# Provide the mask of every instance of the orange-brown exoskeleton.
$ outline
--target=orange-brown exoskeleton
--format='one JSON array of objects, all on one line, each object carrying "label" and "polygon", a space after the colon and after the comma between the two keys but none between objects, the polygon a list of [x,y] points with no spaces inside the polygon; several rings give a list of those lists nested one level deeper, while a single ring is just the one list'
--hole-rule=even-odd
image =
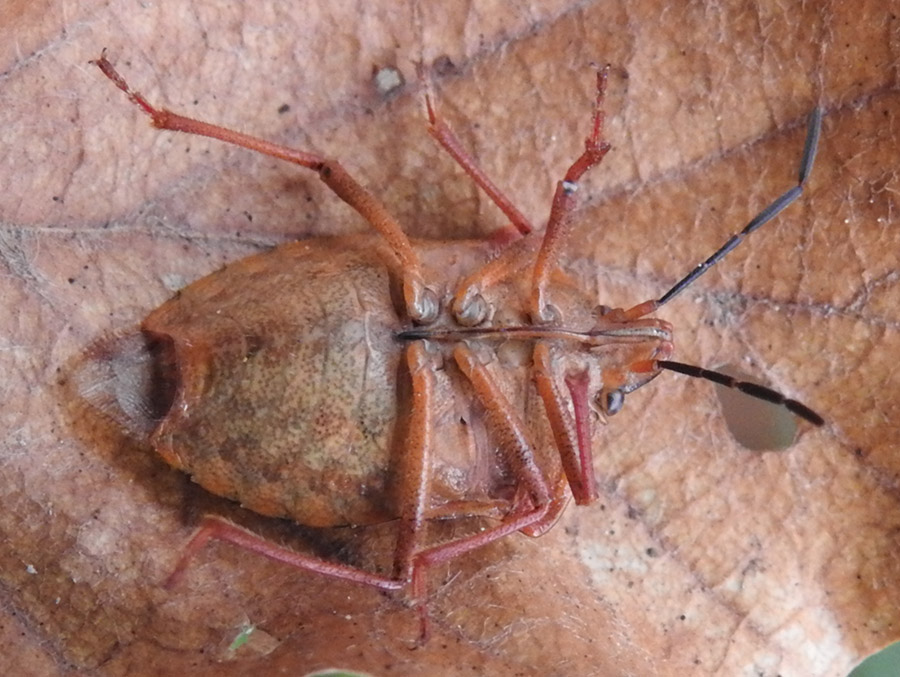
[{"label": "orange-brown exoskeleton", "polygon": [[[410,241],[383,205],[332,159],[268,142],[154,107],[127,85],[103,54],[95,63],[159,128],[207,136],[308,167],[375,229],[372,235],[296,241],[236,262],[188,286],[142,321],[141,331],[151,346],[159,387],[150,443],[169,464],[190,474],[197,483],[256,512],[319,527],[397,522],[392,575],[381,575],[285,549],[222,520],[208,516],[189,544],[173,576],[181,574],[190,556],[214,537],[303,569],[386,590],[412,586],[412,597],[424,608],[428,569],[517,531],[536,537],[552,526],[571,497],[584,506],[598,498],[591,454],[591,416],[612,416],[623,406],[625,396],[666,369],[723,383],[784,406],[816,426],[823,421],[814,411],[769,389],[668,359],[673,351],[671,324],[649,316],[799,196],[813,162],[822,115],[817,108],[811,116],[797,183],[664,295],[627,309],[608,309],[580,290],[563,285],[557,273],[569,233],[580,178],[611,149],[603,137],[603,101],[608,69],[599,70],[592,128],[584,149],[557,185],[546,227],[538,232],[476,165],[426,96],[429,131],[507,216],[518,237],[479,242]],[[437,544],[426,533],[430,519],[493,517],[493,526]],[[461,430],[460,418],[481,424],[482,435]],[[549,433],[536,435],[534,412]],[[456,448],[468,434],[469,455]]]}]

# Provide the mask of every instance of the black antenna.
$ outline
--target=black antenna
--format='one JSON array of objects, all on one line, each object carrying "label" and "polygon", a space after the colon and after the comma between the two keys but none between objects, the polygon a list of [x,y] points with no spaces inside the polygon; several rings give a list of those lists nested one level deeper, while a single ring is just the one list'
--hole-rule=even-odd
[{"label": "black antenna", "polygon": [[706,369],[693,365],[671,361],[661,360],[656,362],[660,368],[669,370],[692,377],[705,379],[742,392],[755,398],[783,406],[797,416],[817,426],[824,425],[824,419],[814,411],[800,402],[786,397],[776,391],[764,386],[750,382],[742,381],[722,373]]},{"label": "black antenna", "polygon": [[820,135],[823,112],[822,108],[817,106],[810,114],[807,129],[807,134],[801,159],[797,184],[779,197],[757,215],[738,233],[733,235],[713,254],[705,261],[696,266],[693,270],[656,301],[657,307],[667,303],[740,244],[745,237],[772,219],[799,197],[813,165]]}]

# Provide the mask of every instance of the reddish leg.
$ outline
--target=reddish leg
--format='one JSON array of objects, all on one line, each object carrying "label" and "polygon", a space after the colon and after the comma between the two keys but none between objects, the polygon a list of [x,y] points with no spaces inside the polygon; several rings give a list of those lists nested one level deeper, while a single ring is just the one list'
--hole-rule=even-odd
[{"label": "reddish leg", "polygon": [[546,291],[554,271],[559,267],[560,257],[571,231],[570,217],[575,205],[575,194],[579,180],[586,171],[601,161],[611,147],[602,137],[604,117],[603,103],[608,73],[608,66],[598,73],[597,90],[592,133],[586,140],[585,151],[570,167],[562,180],[558,183],[546,229],[535,262],[533,256],[537,245],[531,236],[519,247],[510,247],[499,257],[463,281],[453,298],[452,309],[459,322],[467,326],[477,325],[487,316],[487,309],[481,294],[484,290],[534,263],[534,275],[529,311],[534,322],[543,323],[555,320],[558,315],[546,299]]},{"label": "reddish leg", "polygon": [[[500,234],[507,253],[478,270],[463,281],[452,304],[452,310],[460,323],[466,326],[475,326],[485,320],[488,310],[481,294],[483,290],[506,278],[529,263],[536,247],[527,240],[516,240]],[[426,83],[426,93],[425,98],[430,134],[489,197],[507,217],[518,234],[526,235],[534,231],[532,224],[478,166],[475,160],[464,148],[450,127],[439,114]],[[420,78],[425,79],[420,71]]]},{"label": "reddish leg", "polygon": [[575,206],[575,193],[578,187],[578,182],[584,173],[602,160],[611,147],[602,137],[604,117],[603,103],[609,68],[608,65],[597,74],[597,92],[592,133],[586,140],[584,153],[570,166],[562,181],[558,182],[541,248],[535,265],[530,310],[532,321],[540,323],[547,323],[559,320],[558,313],[547,301],[547,290],[553,271],[559,267],[561,254],[571,232],[571,214]]},{"label": "reddish leg", "polygon": [[489,372],[480,362],[475,354],[463,343],[459,343],[454,350],[454,359],[464,375],[470,382],[477,398],[485,408],[488,429],[493,431],[494,437],[505,463],[513,472],[528,495],[536,509],[547,504],[550,497],[544,474],[537,464],[535,457],[535,447],[531,440],[526,426],[515,409],[509,402]]},{"label": "reddish leg", "polygon": [[574,418],[569,412],[565,398],[554,378],[553,352],[546,344],[538,343],[534,350],[534,370],[533,374],[538,392],[543,401],[564,472],[577,505],[590,505],[597,497],[596,483],[592,461],[592,452],[587,399],[588,380],[586,372],[566,377],[566,382],[574,407]]},{"label": "reddish leg", "polygon": [[488,427],[491,431],[505,463],[517,479],[521,490],[525,492],[525,499],[520,502],[523,506],[510,512],[498,526],[420,551],[413,557],[412,597],[423,610],[427,591],[427,572],[430,567],[447,561],[518,531],[523,530],[543,519],[554,499],[548,487],[543,473],[536,463],[534,446],[530,440],[526,426],[489,373],[467,346],[459,344],[454,351],[455,361],[472,386],[476,396],[485,408]]},{"label": "reddish leg", "polygon": [[568,488],[566,476],[560,472],[551,490],[551,497],[545,513],[542,517],[534,522],[518,530],[525,535],[534,538],[539,537],[554,527],[566,509],[572,496]]},{"label": "reddish leg", "polygon": [[431,93],[426,89],[425,101],[429,123],[429,132],[471,178],[491,199],[501,210],[521,235],[526,235],[534,230],[529,221],[481,169],[473,158],[464,148],[449,126],[438,113],[432,102]]},{"label": "reddish leg", "polygon": [[131,89],[123,78],[106,58],[104,51],[99,59],[92,62],[118,87],[128,95],[129,99],[151,118],[153,125],[159,129],[177,131],[209,137],[296,164],[315,171],[329,188],[363,217],[389,244],[399,263],[407,312],[417,322],[429,322],[437,316],[438,306],[434,293],[425,286],[418,258],[405,234],[381,202],[361,185],[337,162],[316,154],[293,149],[208,123],[192,119],[152,105],[139,93]]},{"label": "reddish leg", "polygon": [[407,443],[396,478],[400,485],[398,498],[400,518],[393,576],[404,581],[409,581],[412,575],[412,563],[414,554],[426,530],[426,508],[429,503],[429,483],[431,475],[431,453],[434,435],[430,413],[433,407],[434,389],[434,373],[423,342],[412,342],[407,349],[407,360],[412,382],[412,398],[407,437]]},{"label": "reddish leg", "polygon": [[482,295],[483,291],[500,282],[505,280],[531,263],[539,246],[538,240],[533,235],[512,243],[501,256],[489,262],[468,276],[461,282],[451,305],[451,309],[459,323],[464,326],[475,326],[487,319],[488,307]]},{"label": "reddish leg", "polygon": [[374,574],[349,566],[331,562],[315,557],[301,554],[278,545],[219,517],[206,515],[198,529],[185,548],[175,568],[165,583],[166,587],[171,587],[180,581],[189,562],[211,540],[224,541],[269,558],[301,569],[360,584],[387,590],[395,590],[406,586],[406,581]]}]

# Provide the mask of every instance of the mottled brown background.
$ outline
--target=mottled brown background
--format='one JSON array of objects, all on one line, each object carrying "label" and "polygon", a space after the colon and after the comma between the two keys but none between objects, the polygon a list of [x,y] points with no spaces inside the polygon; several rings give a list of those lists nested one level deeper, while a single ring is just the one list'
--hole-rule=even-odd
[{"label": "mottled brown background", "polygon": [[[898,20],[886,2],[448,2],[423,4],[420,34],[409,2],[62,2],[5,1],[0,7],[0,551],[0,673],[21,675],[294,674],[333,664],[381,675],[443,674],[844,675],[858,660],[900,636],[900,516],[896,422],[900,411],[898,251]],[[580,148],[588,124],[593,63],[611,62],[609,137],[616,149],[586,183],[569,265],[608,304],[630,304],[660,293],[791,183],[802,141],[804,117],[820,95],[827,112],[820,156],[804,199],[660,314],[676,324],[680,359],[712,366],[730,362],[813,406],[829,420],[822,430],[803,429],[796,445],[782,453],[749,453],[729,437],[712,387],[668,374],[630,398],[625,410],[595,440],[602,505],[568,511],[558,528],[538,541],[517,537],[469,555],[433,576],[434,637],[425,649],[410,649],[416,621],[400,599],[306,575],[221,545],[205,550],[176,591],[160,588],[196,516],[209,509],[241,517],[195,488],[149,453],[86,416],[59,381],[92,341],[133,324],[177,288],[228,261],[293,237],[358,232],[364,224],[311,176],[284,164],[200,139],[157,133],[88,62],[105,46],[124,74],[153,101],[232,127],[337,156],[387,202],[411,235],[446,238],[482,236],[502,219],[426,135],[413,61],[434,64],[444,112],[484,166],[535,221],[545,219],[553,182]],[[407,84],[387,100],[373,87],[373,69],[398,67]],[[270,530],[297,548],[318,540],[278,525]],[[247,625],[259,628],[237,652],[227,648]]]}]

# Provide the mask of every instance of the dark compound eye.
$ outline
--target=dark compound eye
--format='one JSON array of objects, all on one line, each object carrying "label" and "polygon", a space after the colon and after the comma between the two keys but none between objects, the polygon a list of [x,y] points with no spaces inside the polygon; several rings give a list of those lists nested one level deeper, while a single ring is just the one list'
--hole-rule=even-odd
[{"label": "dark compound eye", "polygon": [[618,389],[599,393],[597,398],[598,404],[603,413],[610,416],[615,414],[621,410],[624,405],[625,394],[622,390]]}]

